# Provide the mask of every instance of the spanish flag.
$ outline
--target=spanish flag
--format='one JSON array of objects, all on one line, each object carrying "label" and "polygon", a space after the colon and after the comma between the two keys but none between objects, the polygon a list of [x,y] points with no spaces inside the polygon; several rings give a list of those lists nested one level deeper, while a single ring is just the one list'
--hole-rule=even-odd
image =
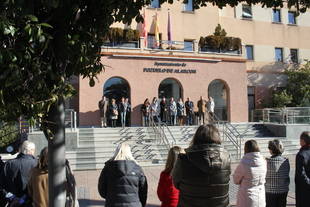
[{"label": "spanish flag", "polygon": [[154,31],[155,35],[155,42],[154,46],[157,47],[159,47],[160,43],[159,35],[159,31],[158,16],[156,12],[155,19],[155,33]]},{"label": "spanish flag", "polygon": [[142,37],[144,37],[144,47],[147,47],[147,36],[148,34],[146,26],[146,19],[145,8],[144,10],[143,17],[144,21],[143,22],[143,26]]}]

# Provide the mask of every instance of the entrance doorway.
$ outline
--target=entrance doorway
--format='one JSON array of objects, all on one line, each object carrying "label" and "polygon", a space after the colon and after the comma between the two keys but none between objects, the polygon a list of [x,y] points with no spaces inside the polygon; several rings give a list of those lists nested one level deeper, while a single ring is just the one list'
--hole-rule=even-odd
[{"label": "entrance doorway", "polygon": [[229,95],[229,90],[226,86],[226,84],[224,81],[220,80],[214,80],[209,84],[208,89],[208,96],[211,96],[214,100],[215,105],[214,112],[218,119],[220,120],[227,121],[228,119],[228,107],[227,107]]},{"label": "entrance doorway", "polygon": [[[112,101],[110,100],[115,99],[117,104],[118,106],[120,102],[122,97],[127,98],[129,99],[129,103],[130,101],[130,87],[128,83],[125,79],[118,77],[112,77],[105,82],[103,89],[103,93],[108,99],[110,104],[111,102]],[[132,114],[128,113],[126,115],[126,126],[129,126],[130,124],[131,115]],[[117,126],[121,126],[121,119],[119,114],[117,122]],[[108,122],[108,126],[112,124]]]},{"label": "entrance doorway", "polygon": [[176,80],[171,78],[166,78],[168,79],[164,79],[160,84],[158,90],[158,95],[159,99],[163,98],[164,96],[166,99],[170,99],[172,96],[176,101],[183,97],[183,92],[181,84]]}]

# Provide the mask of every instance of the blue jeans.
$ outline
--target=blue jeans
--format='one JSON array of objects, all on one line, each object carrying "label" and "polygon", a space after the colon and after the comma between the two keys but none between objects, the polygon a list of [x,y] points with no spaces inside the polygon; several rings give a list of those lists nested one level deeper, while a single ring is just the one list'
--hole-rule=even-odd
[{"label": "blue jeans", "polygon": [[143,116],[144,126],[149,126],[149,116]]},{"label": "blue jeans", "polygon": [[125,127],[126,123],[126,112],[121,112],[121,123],[122,127]]},{"label": "blue jeans", "polygon": [[170,116],[171,120],[169,121],[171,121],[171,125],[174,126],[176,125],[176,115],[172,115]]}]

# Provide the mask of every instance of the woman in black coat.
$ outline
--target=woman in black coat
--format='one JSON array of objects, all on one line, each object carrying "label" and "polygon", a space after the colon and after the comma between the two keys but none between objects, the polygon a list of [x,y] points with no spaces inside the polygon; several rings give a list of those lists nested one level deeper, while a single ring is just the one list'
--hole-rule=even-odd
[{"label": "woman in black coat", "polygon": [[147,180],[143,172],[141,167],[137,164],[132,155],[129,145],[123,143],[118,146],[114,155],[110,160],[106,162],[104,167],[99,178],[98,187],[98,191],[102,198],[105,198],[105,207],[143,207],[146,205],[147,193]]},{"label": "woman in black coat", "polygon": [[178,207],[227,207],[229,204],[229,183],[231,170],[230,167],[230,157],[228,152],[221,146],[220,136],[216,127],[212,125],[201,125],[197,130],[191,143],[189,148],[185,150],[186,154],[180,154],[172,174],[174,184],[177,189],[179,189],[179,200]]},{"label": "woman in black coat", "polygon": [[300,142],[301,148],[296,156],[296,162],[295,181],[296,187],[295,191],[296,195],[296,207],[309,207],[310,205],[310,152],[310,131],[306,131],[308,132],[303,132],[300,137]]}]

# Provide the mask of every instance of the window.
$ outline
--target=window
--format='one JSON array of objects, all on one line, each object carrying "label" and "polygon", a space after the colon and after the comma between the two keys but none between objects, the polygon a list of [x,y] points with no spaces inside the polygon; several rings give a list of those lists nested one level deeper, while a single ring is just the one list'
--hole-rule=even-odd
[{"label": "window", "polygon": [[283,62],[283,49],[281,48],[275,48],[275,61],[278,62]]},{"label": "window", "polygon": [[193,51],[193,41],[191,40],[184,40],[184,51]]},{"label": "window", "polygon": [[188,0],[188,2],[184,4],[184,11],[193,11],[193,0]]},{"label": "window", "polygon": [[242,6],[242,16],[243,18],[252,19],[252,9],[250,5],[244,4]]},{"label": "window", "polygon": [[160,8],[159,0],[151,0],[151,4],[150,7],[153,8]]},{"label": "window", "polygon": [[288,14],[288,24],[296,24],[296,13],[294,12],[289,11]]},{"label": "window", "polygon": [[273,22],[278,23],[282,22],[281,21],[281,16],[280,9],[273,9]]},{"label": "window", "polygon": [[290,59],[292,63],[298,63],[298,49],[290,49]]},{"label": "window", "polygon": [[246,58],[249,60],[254,60],[253,47],[253,45],[247,45],[245,46],[246,52]]}]

